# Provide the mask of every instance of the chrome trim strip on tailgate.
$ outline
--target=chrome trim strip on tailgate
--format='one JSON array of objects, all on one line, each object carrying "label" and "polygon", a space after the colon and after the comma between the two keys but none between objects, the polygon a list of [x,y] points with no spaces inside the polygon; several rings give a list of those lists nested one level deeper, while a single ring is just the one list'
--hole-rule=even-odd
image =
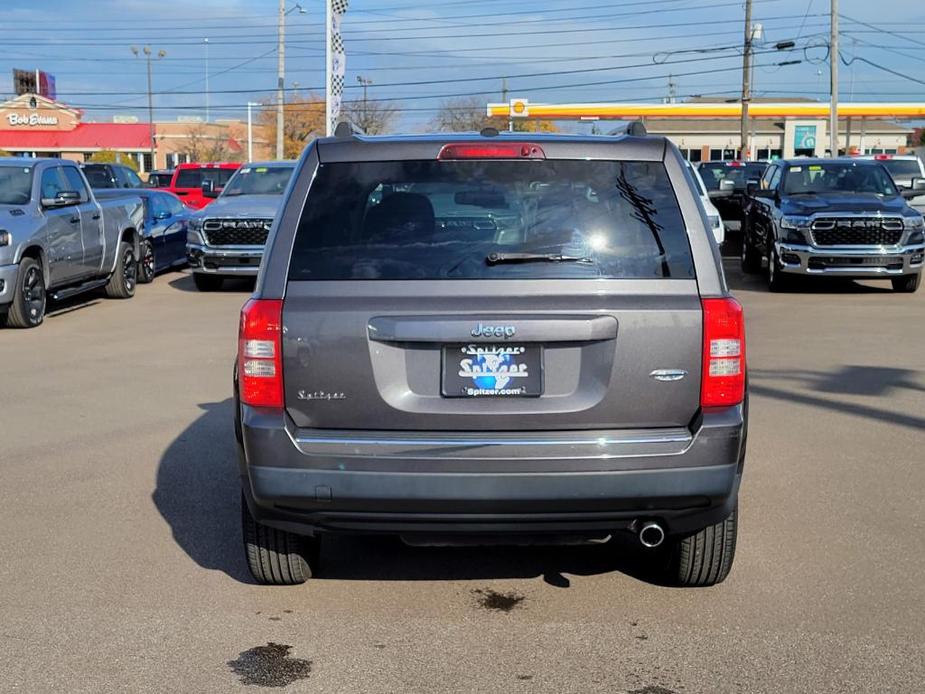
[{"label": "chrome trim strip on tailgate", "polygon": [[431,432],[417,436],[408,433],[374,432],[363,434],[356,432],[345,432],[341,436],[326,432],[289,434],[293,442],[303,454],[320,456],[437,459],[514,459],[526,456],[533,459],[604,458],[681,455],[692,444],[693,436],[687,428],[667,428],[655,431],[631,430],[624,432],[561,432],[528,435],[484,432],[470,435],[449,434],[445,437],[435,437]]}]

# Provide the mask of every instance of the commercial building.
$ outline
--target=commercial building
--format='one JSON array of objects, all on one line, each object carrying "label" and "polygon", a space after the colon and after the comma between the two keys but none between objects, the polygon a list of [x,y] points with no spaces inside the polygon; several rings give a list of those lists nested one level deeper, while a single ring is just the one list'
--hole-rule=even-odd
[{"label": "commercial building", "polygon": [[[739,119],[723,118],[644,118],[648,133],[667,135],[690,161],[709,161],[740,159],[741,132]],[[765,160],[798,156],[826,156],[829,147],[828,118],[752,118],[750,122],[750,138],[752,158]],[[865,118],[846,118],[839,121],[839,152],[855,154],[902,153],[908,149],[908,140],[914,129],[888,120]],[[708,98],[695,98],[689,103],[714,103]],[[814,103],[807,99],[789,99],[786,101]],[[754,99],[755,104],[770,100]]]},{"label": "commercial building", "polygon": [[[149,123],[118,116],[110,122],[96,122],[84,120],[84,112],[37,94],[23,94],[0,104],[0,149],[15,155],[65,158],[80,162],[85,161],[99,151],[113,151],[133,159],[142,173],[198,158],[242,160],[247,157],[247,123],[235,120],[222,120],[206,123],[193,120],[155,122],[153,129]],[[252,129],[254,159],[268,159],[274,157],[264,128],[255,124]],[[154,137],[154,156],[152,161],[152,133]]]}]

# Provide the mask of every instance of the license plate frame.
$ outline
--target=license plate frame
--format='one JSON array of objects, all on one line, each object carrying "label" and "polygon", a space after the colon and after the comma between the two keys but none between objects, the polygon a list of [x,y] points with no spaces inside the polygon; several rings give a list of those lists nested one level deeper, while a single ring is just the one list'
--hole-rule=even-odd
[{"label": "license plate frame", "polygon": [[534,344],[460,343],[443,345],[441,349],[441,395],[447,398],[538,398],[544,394],[544,351],[541,345]]}]

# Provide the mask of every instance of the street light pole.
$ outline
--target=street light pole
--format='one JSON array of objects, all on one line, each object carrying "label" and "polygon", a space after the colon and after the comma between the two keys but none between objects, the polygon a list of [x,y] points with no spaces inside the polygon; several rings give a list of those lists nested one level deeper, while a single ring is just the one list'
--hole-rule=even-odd
[{"label": "street light pole", "polygon": [[830,155],[833,159],[838,157],[838,71],[839,54],[838,41],[839,37],[838,16],[838,0],[831,0],[831,8],[830,27],[831,31],[830,46]]},{"label": "street light pole", "polygon": [[[141,51],[145,56],[147,64],[147,86],[150,148],[151,167],[149,171],[156,168],[155,151],[155,130],[153,104],[152,75],[152,50],[149,45],[145,45]],[[166,51],[160,49],[157,53],[157,60],[161,59],[166,56]],[[139,49],[133,45],[131,48],[133,54],[137,57],[139,56]]]},{"label": "street light pole", "polygon": [[247,104],[247,142],[248,162],[253,161],[253,141],[252,118],[252,107],[260,105],[257,103],[248,101]]}]

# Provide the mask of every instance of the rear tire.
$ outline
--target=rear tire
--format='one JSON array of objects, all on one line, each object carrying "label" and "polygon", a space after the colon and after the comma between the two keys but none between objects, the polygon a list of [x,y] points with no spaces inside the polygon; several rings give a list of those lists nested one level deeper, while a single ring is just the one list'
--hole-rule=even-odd
[{"label": "rear tire", "polygon": [[682,587],[709,587],[720,583],[729,575],[734,559],[737,535],[737,506],[724,521],[703,529],[693,535],[674,541],[674,546],[670,548],[670,558],[667,577],[672,584]]},{"label": "rear tire", "polygon": [[196,288],[200,291],[207,292],[217,291],[221,289],[224,277],[200,273],[193,273],[193,277]]},{"label": "rear tire", "polygon": [[319,560],[320,542],[315,538],[310,538],[262,525],[255,520],[249,510],[243,493],[241,498],[242,516],[242,524],[245,554],[250,572],[258,583],[266,585],[297,585],[305,582],[316,573]]},{"label": "rear tire", "polygon": [[156,261],[153,247],[150,241],[145,241],[141,243],[140,255],[140,259],[138,267],[138,283],[147,284],[152,282],[155,276]]},{"label": "rear tire", "polygon": [[922,274],[920,273],[913,275],[909,275],[891,279],[893,289],[894,291],[904,293],[911,293],[916,292],[920,285]]},{"label": "rear tire", "polygon": [[105,288],[106,295],[110,298],[121,299],[127,299],[133,297],[136,289],[138,268],[134,250],[133,244],[124,241],[119,244],[116,267]]},{"label": "rear tire", "polygon": [[25,257],[20,261],[13,301],[6,317],[6,325],[15,328],[35,328],[43,322],[47,301],[43,270],[41,264],[33,258]]},{"label": "rear tire", "polygon": [[756,248],[749,243],[749,236],[743,221],[743,229],[741,237],[741,243],[742,245],[740,259],[742,271],[747,274],[756,274],[760,272],[761,268],[761,255]]}]

